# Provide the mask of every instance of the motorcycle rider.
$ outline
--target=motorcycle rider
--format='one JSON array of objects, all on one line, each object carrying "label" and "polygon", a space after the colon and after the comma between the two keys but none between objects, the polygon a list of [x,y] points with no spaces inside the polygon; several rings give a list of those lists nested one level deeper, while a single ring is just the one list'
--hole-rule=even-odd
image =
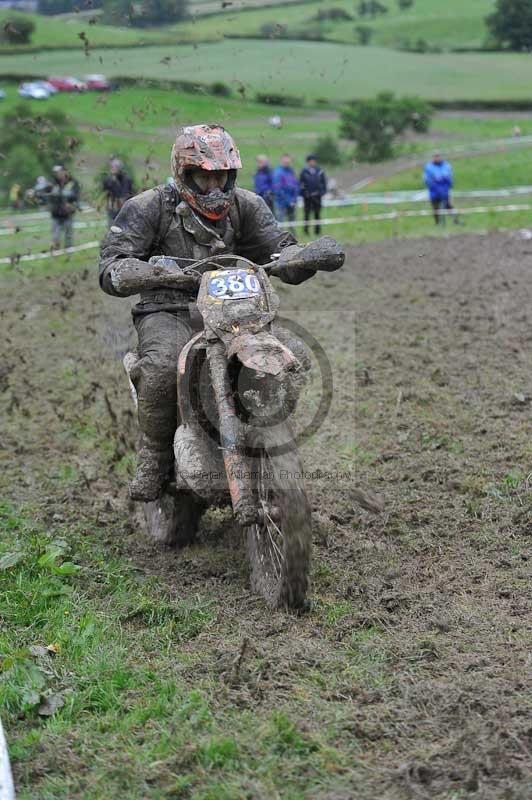
[{"label": "motorcycle rider", "polygon": [[142,435],[136,474],[129,487],[131,499],[152,501],[160,495],[173,461],[173,439],[177,424],[177,356],[192,335],[189,304],[198,294],[195,280],[179,272],[175,265],[153,257],[164,255],[197,260],[226,253],[244,256],[259,264],[270,262],[272,253],[280,252],[279,264],[272,270],[283,282],[297,284],[315,275],[315,270],[290,267],[289,260],[299,248],[292,234],[281,229],[263,199],[252,192],[236,187],[237,170],[241,168],[240,155],[232,138],[222,126],[201,124],[179,128],[171,156],[171,167],[175,183],[150,189],[126,201],[113,222],[102,245],[100,265],[100,286],[108,294],[121,297],[140,294],[140,302],[131,310],[138,337],[138,361],[130,375],[137,391],[139,424]]}]

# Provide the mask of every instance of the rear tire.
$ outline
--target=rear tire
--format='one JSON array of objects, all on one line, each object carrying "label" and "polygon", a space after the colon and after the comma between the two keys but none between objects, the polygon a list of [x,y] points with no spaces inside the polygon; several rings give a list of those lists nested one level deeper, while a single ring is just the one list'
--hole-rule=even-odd
[{"label": "rear tire", "polygon": [[251,589],[263,596],[271,608],[287,608],[300,610],[306,607],[311,551],[311,511],[303,479],[303,468],[287,425],[283,424],[274,428],[255,431],[255,441],[252,446],[257,453],[252,469],[256,476],[256,497],[259,508],[277,509],[277,520],[272,519],[267,513],[263,522],[246,527],[248,550],[251,568]]},{"label": "rear tire", "polygon": [[148,536],[159,543],[179,548],[189,545],[194,542],[205,507],[199,503],[189,494],[185,492],[171,492],[166,489],[158,500],[143,504],[143,514],[145,526]]}]

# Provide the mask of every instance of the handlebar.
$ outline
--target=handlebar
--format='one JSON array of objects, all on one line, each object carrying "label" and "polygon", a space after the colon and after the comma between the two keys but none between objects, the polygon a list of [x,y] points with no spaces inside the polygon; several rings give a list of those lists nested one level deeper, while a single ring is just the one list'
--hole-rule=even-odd
[{"label": "handlebar", "polygon": [[[265,272],[278,277],[283,268],[310,270],[318,270],[330,272],[337,270],[343,265],[345,258],[344,252],[335,240],[325,236],[302,247],[294,246],[289,246],[286,250],[274,255],[273,260],[261,266]],[[153,265],[155,272],[158,267],[161,272],[169,268],[178,267],[175,277],[181,277],[183,282],[199,284],[203,273],[209,269],[215,269],[221,266],[219,262],[231,260],[244,263],[256,270],[258,266],[245,257],[232,254],[221,254],[198,260],[168,256],[152,256],[148,262]]]}]

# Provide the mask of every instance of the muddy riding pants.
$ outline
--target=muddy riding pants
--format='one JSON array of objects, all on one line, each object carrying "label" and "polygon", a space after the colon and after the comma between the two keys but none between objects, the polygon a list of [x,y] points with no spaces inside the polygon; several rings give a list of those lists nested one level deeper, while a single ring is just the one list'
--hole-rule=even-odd
[{"label": "muddy riding pants", "polygon": [[163,311],[135,317],[134,322],[137,331],[139,360],[133,369],[131,376],[137,392],[138,400],[138,417],[140,430],[161,448],[172,446],[174,434],[178,424],[177,413],[177,364],[179,354],[192,335],[188,312],[168,313]]}]

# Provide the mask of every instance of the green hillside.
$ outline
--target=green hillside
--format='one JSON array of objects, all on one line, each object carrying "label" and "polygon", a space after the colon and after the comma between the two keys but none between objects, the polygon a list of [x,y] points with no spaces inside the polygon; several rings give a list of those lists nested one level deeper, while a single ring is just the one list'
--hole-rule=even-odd
[{"label": "green hillside", "polygon": [[[1,51],[11,50],[15,54],[31,49],[40,48],[52,49],[57,48],[78,48],[83,52],[83,43],[79,36],[81,32],[85,33],[91,45],[97,46],[126,45],[138,45],[144,43],[167,43],[175,40],[175,33],[171,33],[165,29],[149,30],[103,25],[98,22],[90,25],[86,15],[79,17],[74,16],[63,18],[48,17],[36,14],[28,14],[35,24],[35,28],[30,45],[8,45],[3,42],[0,46]],[[7,18],[12,16],[11,12],[2,9],[0,13],[0,26],[4,24]],[[183,32],[183,37],[187,34]]]},{"label": "green hillside", "polygon": [[[371,44],[389,47],[402,47],[407,44],[414,45],[422,38],[428,46],[445,49],[482,47],[486,39],[485,17],[493,10],[495,0],[446,0],[445,4],[437,0],[415,0],[414,5],[410,10],[400,11],[396,0],[384,0],[383,5],[388,8],[388,12],[373,19],[358,16],[356,9],[358,5],[351,0],[319,0],[299,5],[288,5],[214,16],[196,22],[181,24],[172,28],[182,36],[202,38],[221,38],[225,36],[258,36],[265,25],[273,27],[272,36],[276,38],[288,36],[295,39],[312,37],[354,43],[359,40],[355,28],[361,24],[369,26],[373,31]],[[316,16],[332,9],[342,9],[352,16],[351,20],[317,22]]]},{"label": "green hillside", "polygon": [[[486,41],[485,17],[493,8],[494,0],[468,0],[467,5],[460,0],[448,0],[444,4],[436,0],[415,0],[413,8],[400,11],[396,0],[384,0],[389,12],[374,19],[358,16],[353,0],[313,0],[303,3],[290,2],[283,4],[275,0],[237,2],[222,8],[221,3],[210,0],[195,0],[190,7],[193,19],[183,23],[155,29],[142,29],[101,25],[98,14],[91,16],[94,24],[90,24],[86,11],[81,15],[62,15],[56,18],[30,14],[36,26],[30,48],[84,48],[79,36],[83,30],[92,46],[101,46],[167,43],[188,41],[193,42],[222,40],[226,37],[263,37],[265,28],[272,30],[272,38],[311,39],[328,40],[356,44],[358,40],[357,25],[368,25],[372,30],[371,45],[395,48],[418,47],[421,40],[429,49],[480,48]],[[349,20],[317,22],[317,15],[326,13],[329,9],[342,9],[353,17]],[[18,52],[28,47],[2,45],[2,49]],[[0,24],[10,13],[3,10],[0,14]]]},{"label": "green hillside", "polygon": [[321,98],[340,100],[374,95],[377,91],[388,90],[417,94],[429,99],[452,100],[527,99],[530,95],[532,65],[528,54],[488,53],[456,54],[412,54],[380,48],[366,48],[325,43],[242,41],[190,46],[94,50],[86,57],[82,51],[61,50],[38,53],[28,59],[24,54],[0,57],[0,74],[81,74],[92,71],[104,71],[107,75],[178,80],[194,80],[206,83],[223,80],[235,90],[240,87],[249,98],[258,90],[268,90],[298,95],[310,100]]}]

